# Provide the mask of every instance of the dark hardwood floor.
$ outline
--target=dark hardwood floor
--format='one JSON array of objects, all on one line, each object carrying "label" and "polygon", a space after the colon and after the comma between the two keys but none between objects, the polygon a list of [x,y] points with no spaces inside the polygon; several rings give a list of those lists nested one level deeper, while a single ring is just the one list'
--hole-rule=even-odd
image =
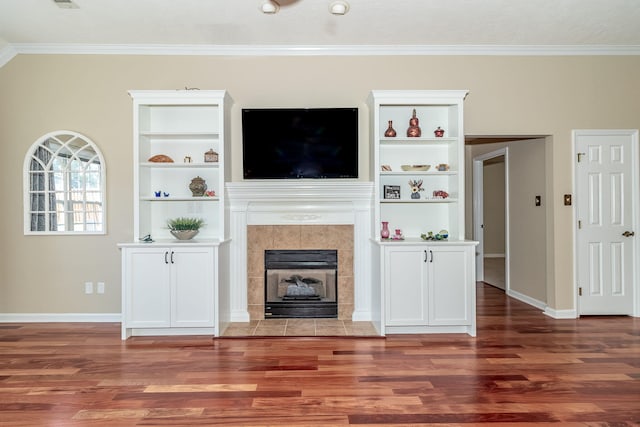
[{"label": "dark hardwood floor", "polygon": [[384,338],[284,338],[136,337],[121,343],[119,324],[0,324],[0,426],[76,426],[185,425],[263,426],[498,425],[625,426],[640,425],[640,319],[627,317],[592,317],[575,320],[555,320],[489,286],[478,284],[478,337],[462,335],[397,335]]}]

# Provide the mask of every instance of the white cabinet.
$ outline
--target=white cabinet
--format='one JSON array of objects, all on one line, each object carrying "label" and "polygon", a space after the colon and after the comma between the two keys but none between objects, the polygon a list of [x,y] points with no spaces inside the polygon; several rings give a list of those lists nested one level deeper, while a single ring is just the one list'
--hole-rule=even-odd
[{"label": "white cabinet", "polygon": [[427,325],[428,319],[428,308],[427,265],[424,261],[426,254],[426,249],[421,246],[405,246],[396,245],[385,247],[383,251],[384,257],[383,265],[384,271],[386,326],[408,326]]},{"label": "white cabinet", "polygon": [[143,246],[139,244],[122,245],[123,307],[122,338],[125,339],[132,335],[197,334],[215,334],[216,318],[215,291],[217,287],[215,267],[218,247],[211,245],[182,243],[176,246]]},{"label": "white cabinet", "polygon": [[[207,90],[129,91],[133,101],[133,230],[132,241],[119,244],[122,251],[122,339],[135,335],[218,334],[230,319],[229,284],[229,232],[225,186],[230,177],[228,121],[231,101],[225,91]],[[179,242],[168,231],[167,220],[178,217],[192,217],[204,220],[204,225],[193,240]],[[194,192],[190,185],[195,178],[205,180],[207,193]],[[144,243],[139,240],[148,235],[153,242]]]},{"label": "white cabinet", "polygon": [[382,256],[382,265],[384,313],[384,331],[388,333],[465,332],[475,337],[475,311],[474,242],[421,244],[395,242],[397,243],[383,243]]},{"label": "white cabinet", "polygon": [[[464,216],[464,154],[463,101],[468,91],[410,91],[373,91],[369,97],[372,149],[371,162],[375,186],[373,243],[379,250],[373,250],[373,265],[380,264],[380,274],[374,274],[374,290],[380,293],[380,310],[371,310],[379,317],[372,319],[383,333],[465,332],[475,336],[475,270],[474,248],[477,242],[465,241]],[[443,229],[447,232],[444,240],[435,241],[422,239],[421,235],[440,234]],[[383,237],[380,232],[383,223],[389,224],[390,238]],[[394,136],[387,132],[390,127],[396,132]]]}]

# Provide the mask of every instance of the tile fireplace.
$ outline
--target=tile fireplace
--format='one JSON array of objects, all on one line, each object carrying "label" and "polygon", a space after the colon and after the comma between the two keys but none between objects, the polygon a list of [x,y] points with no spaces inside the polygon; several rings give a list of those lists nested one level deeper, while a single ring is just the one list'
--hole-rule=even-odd
[{"label": "tile fireplace", "polygon": [[323,249],[336,251],[338,263],[337,298],[339,319],[358,321],[370,321],[372,317],[372,305],[371,273],[371,211],[373,196],[373,183],[354,181],[336,182],[294,180],[284,182],[248,181],[227,183],[226,188],[230,207],[231,247],[231,286],[229,322],[245,322],[264,319],[265,309],[265,250]]}]

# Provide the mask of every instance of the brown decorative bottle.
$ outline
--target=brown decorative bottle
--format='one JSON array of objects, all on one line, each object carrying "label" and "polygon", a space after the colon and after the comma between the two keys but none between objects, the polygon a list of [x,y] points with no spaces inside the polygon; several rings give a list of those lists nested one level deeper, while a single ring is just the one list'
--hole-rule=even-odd
[{"label": "brown decorative bottle", "polygon": [[414,108],[412,116],[409,121],[409,127],[407,130],[407,137],[420,137],[421,135],[421,130],[419,126],[419,120],[416,116],[416,111]]},{"label": "brown decorative bottle", "polygon": [[396,137],[397,134],[395,130],[393,129],[391,120],[389,120],[388,123],[388,127],[384,134],[384,136],[389,138]]}]

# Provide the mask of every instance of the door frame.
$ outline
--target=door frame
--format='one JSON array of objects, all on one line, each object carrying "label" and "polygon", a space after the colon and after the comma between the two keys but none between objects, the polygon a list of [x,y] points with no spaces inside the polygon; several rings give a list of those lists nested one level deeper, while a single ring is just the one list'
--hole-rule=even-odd
[{"label": "door frame", "polygon": [[505,293],[510,292],[510,271],[509,252],[510,254],[509,217],[509,151],[508,147],[504,147],[497,150],[477,156],[473,158],[473,239],[479,242],[476,248],[476,280],[480,281],[484,281],[484,255],[483,220],[484,190],[483,188],[484,176],[483,166],[485,161],[501,156],[505,157],[505,221],[504,225],[505,229]]},{"label": "door frame", "polygon": [[[631,169],[632,201],[632,230],[637,233],[633,243],[634,253],[632,272],[632,292],[633,296],[632,317],[640,317],[640,228],[640,196],[640,182],[639,167],[640,163],[638,141],[638,129],[578,129],[572,131],[572,142],[571,146],[572,154],[572,175],[573,179],[572,192],[577,198],[577,173],[576,169],[577,159],[577,137],[583,135],[628,135],[631,139],[631,152],[630,157],[632,161]],[[576,318],[580,318],[580,311],[578,293],[578,242],[577,229],[578,213],[577,204],[574,200],[572,204],[573,228],[573,267],[574,287],[573,296]]]}]

